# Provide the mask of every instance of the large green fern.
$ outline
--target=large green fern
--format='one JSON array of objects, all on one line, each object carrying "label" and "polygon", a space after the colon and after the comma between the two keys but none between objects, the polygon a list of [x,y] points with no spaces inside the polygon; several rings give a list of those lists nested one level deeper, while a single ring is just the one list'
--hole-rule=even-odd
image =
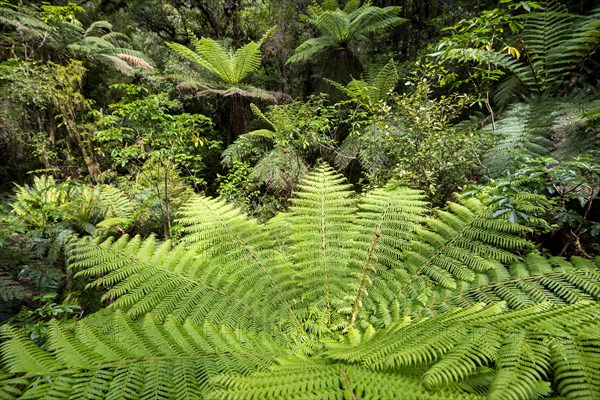
[{"label": "large green fern", "polygon": [[523,236],[528,229],[497,216],[477,199],[461,200],[431,214],[421,192],[409,189],[379,189],[359,197],[333,169],[323,165],[308,175],[298,189],[291,210],[260,226],[223,201],[197,196],[181,209],[180,221],[186,234],[180,244],[139,237],[75,242],[70,250],[70,265],[79,275],[96,279],[91,286],[105,287],[109,309],[90,316],[71,326],[52,321],[46,348],[41,349],[14,328],[3,327],[1,394],[6,399],[296,398],[521,399],[560,395],[566,398],[593,399],[600,393],[600,364],[597,357],[600,340],[598,263],[581,260],[546,259],[532,255],[524,259],[517,254],[529,251],[531,245]]}]

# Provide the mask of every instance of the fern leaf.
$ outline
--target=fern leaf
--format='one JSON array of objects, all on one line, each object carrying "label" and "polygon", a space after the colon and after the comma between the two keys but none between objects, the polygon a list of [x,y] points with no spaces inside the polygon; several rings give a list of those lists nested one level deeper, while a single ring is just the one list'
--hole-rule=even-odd
[{"label": "fern leaf", "polygon": [[484,159],[484,163],[493,178],[503,175],[507,171],[514,170],[522,160],[518,157],[538,157],[548,154],[552,141],[550,136],[552,132],[547,128],[553,124],[553,117],[551,113],[556,103],[551,99],[541,97],[528,102],[515,104],[496,124],[496,129],[494,133],[499,139]]},{"label": "fern leaf", "polygon": [[[384,293],[390,289],[392,275],[388,271],[398,267],[401,263],[404,256],[403,252],[409,248],[409,244],[416,236],[416,231],[424,220],[425,205],[423,193],[415,190],[407,189],[388,190],[380,189],[370,193],[358,204],[359,210],[355,223],[357,227],[356,239],[357,243],[354,263],[361,266],[358,283],[354,286],[355,294],[351,299],[349,327],[352,327],[358,313],[364,306],[366,315],[377,314],[377,308],[381,306],[380,299],[387,297]],[[389,297],[394,299],[397,294]]]},{"label": "fern leaf", "polygon": [[[125,235],[115,242],[111,238],[101,243],[81,242],[70,249],[72,268],[78,270],[77,276],[100,277],[91,285],[112,287],[104,295],[103,299],[117,299],[110,307],[124,307],[134,318],[151,312],[163,320],[169,315],[174,315],[181,321],[188,317],[200,322],[205,320],[237,326],[246,326],[258,329],[265,324],[271,325],[273,316],[280,314],[283,321],[289,318],[290,309],[284,306],[289,303],[284,299],[279,302],[281,295],[272,292],[282,289],[276,285],[293,286],[293,282],[285,281],[293,274],[283,266],[267,272],[255,263],[243,264],[244,260],[251,260],[254,255],[250,250],[245,259],[239,260],[228,258],[234,264],[224,268],[211,262],[209,254],[205,254],[205,263],[198,259],[196,251],[187,250],[183,244],[172,249],[169,241],[159,245],[153,237],[142,241],[138,236],[131,240]],[[242,282],[253,285],[263,281],[264,288],[259,293],[246,291]],[[266,312],[262,317],[255,314],[256,302],[265,302],[261,309]],[[243,270],[231,271],[244,264]],[[234,255],[241,252],[233,248]],[[282,304],[285,310],[281,316]],[[273,291],[264,289],[271,287]]]},{"label": "fern leaf", "polygon": [[329,167],[324,165],[317,168],[315,172],[305,177],[292,203],[291,212],[287,217],[292,233],[289,239],[290,255],[298,272],[302,293],[302,297],[297,300],[305,307],[306,317],[310,314],[309,308],[318,305],[324,309],[324,322],[327,327],[335,324],[336,310],[333,299],[340,299],[347,290],[346,281],[349,273],[345,261],[349,257],[354,232],[350,217],[355,212],[356,202],[352,197],[353,193],[341,175],[336,173]]},{"label": "fern leaf", "polygon": [[548,259],[533,253],[526,256],[524,260],[516,262],[510,265],[507,271],[500,265],[497,269],[483,273],[481,277],[470,284],[466,284],[454,291],[437,293],[432,299],[428,310],[435,313],[444,311],[455,307],[464,307],[479,302],[491,303],[505,300],[507,306],[514,309],[526,307],[538,303],[551,303],[555,305],[573,304],[583,301],[594,301],[600,299],[600,259],[593,261],[575,257],[569,262],[563,258],[553,257]]},{"label": "fern leaf", "polygon": [[217,388],[208,395],[208,399],[246,399],[269,398],[334,399],[352,399],[367,398],[380,399],[433,400],[460,399],[470,400],[483,399],[479,396],[469,395],[448,387],[435,391],[430,391],[423,387],[418,378],[414,376],[398,374],[385,374],[352,365],[331,365],[303,360],[293,360],[275,368],[269,372],[257,373],[247,376],[231,376],[225,375],[214,378],[212,382]]},{"label": "fern leaf", "polygon": [[[163,324],[148,316],[140,323],[136,323],[117,311],[112,318],[103,319],[110,327],[109,333],[82,320],[78,325],[82,328],[72,332],[54,323],[49,335],[50,348],[46,351],[38,349],[31,351],[36,346],[17,331],[4,329],[5,341],[2,346],[3,356],[11,360],[10,376],[4,376],[1,387],[5,390],[11,390],[9,385],[29,383],[22,398],[35,399],[64,398],[94,398],[111,399],[170,398],[195,399],[204,392],[209,378],[220,373],[245,375],[268,367],[283,349],[267,336],[254,336],[244,332],[217,328],[211,325],[197,326],[187,320],[183,325],[170,320]],[[118,349],[119,359],[103,352],[107,345],[114,349]],[[19,355],[14,352],[17,346],[23,350]],[[95,346],[101,340],[100,348]]]},{"label": "fern leaf", "polygon": [[419,235],[408,252],[403,265],[413,274],[424,274],[437,283],[447,288],[456,288],[456,280],[471,281],[475,278],[474,271],[482,271],[494,269],[496,261],[505,262],[514,260],[515,256],[507,250],[531,247],[530,243],[517,235],[527,232],[527,228],[513,224],[505,220],[493,218],[489,209],[476,200],[464,200],[460,203],[448,203],[450,211],[437,211],[438,219],[430,219],[428,223],[429,229],[422,229],[418,231]]}]

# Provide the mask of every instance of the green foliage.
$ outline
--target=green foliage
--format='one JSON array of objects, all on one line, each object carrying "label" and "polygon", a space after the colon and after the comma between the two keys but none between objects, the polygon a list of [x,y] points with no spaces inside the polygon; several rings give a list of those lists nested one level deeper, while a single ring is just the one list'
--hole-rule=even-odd
[{"label": "green foliage", "polygon": [[120,84],[112,87],[124,92],[125,96],[119,102],[109,105],[110,113],[98,115],[96,140],[103,145],[104,152],[109,156],[109,164],[125,168],[134,176],[145,161],[155,159],[165,165],[173,165],[185,172],[186,177],[194,178],[199,185],[206,182],[201,178],[205,168],[203,158],[208,157],[218,148],[219,144],[212,129],[212,121],[204,115],[181,112],[181,103],[176,100],[169,100],[165,93],[153,94],[141,86]]},{"label": "green foliage", "polygon": [[405,22],[405,19],[398,17],[401,7],[391,6],[382,8],[373,6],[368,2],[358,8],[359,2],[351,0],[343,10],[324,5],[323,9],[314,8],[309,15],[309,20],[316,28],[320,36],[306,40],[295,49],[295,53],[288,59],[286,63],[294,63],[311,60],[320,57],[327,68],[325,76],[342,84],[348,83],[352,77],[357,78],[364,68],[359,60],[361,46],[368,47],[367,38],[373,34],[380,34],[390,31]]},{"label": "green foliage", "polygon": [[379,185],[392,181],[418,189],[425,190],[429,197],[437,204],[443,204],[450,193],[468,181],[477,167],[478,157],[486,143],[470,130],[452,126],[452,121],[467,103],[468,98],[461,96],[446,97],[439,99],[432,98],[430,84],[426,81],[418,81],[414,91],[407,94],[393,96],[390,101],[379,103],[379,114],[371,117],[369,123],[352,131],[341,147],[341,152],[349,159],[355,154],[366,171],[372,184]]},{"label": "green foliage", "polygon": [[[293,103],[270,106],[264,114],[254,105],[250,106],[263,127],[249,132],[242,135],[222,152],[223,164],[234,167],[221,180],[219,193],[226,198],[234,198],[237,204],[249,207],[249,214],[256,214],[261,218],[273,216],[277,211],[287,208],[292,191],[309,169],[309,159],[326,158],[336,146],[336,136],[341,124],[351,123],[350,118],[342,105],[329,105],[325,96],[312,96],[305,101],[297,101]],[[236,190],[244,195],[235,195]]]},{"label": "green foliage", "polygon": [[57,295],[56,293],[48,293],[43,295],[33,297],[32,300],[36,303],[40,302],[40,306],[34,309],[23,309],[9,321],[12,325],[20,328],[29,338],[37,343],[40,347],[44,347],[48,334],[48,322],[51,320],[60,320],[64,323],[66,319],[75,317],[80,312],[81,308],[79,305],[69,302],[67,298],[61,305],[55,302]]},{"label": "green foliage", "polygon": [[513,173],[496,181],[484,190],[497,207],[496,215],[507,214],[510,221],[533,224],[552,232],[552,236],[563,238],[559,241],[549,247],[554,249],[555,254],[576,254],[588,256],[586,248],[593,248],[595,239],[600,233],[600,228],[597,213],[592,212],[600,190],[600,170],[595,152],[564,159],[549,158],[529,159]]},{"label": "green foliage", "polygon": [[[199,326],[188,322],[180,324],[172,320],[161,323],[149,316],[139,321],[133,321],[118,311],[112,314],[104,314],[102,318],[84,320],[73,330],[65,327],[56,321],[49,323],[49,336],[47,350],[41,350],[33,345],[13,328],[4,327],[4,338],[13,337],[2,344],[2,350],[8,360],[12,360],[9,372],[18,374],[32,372],[41,367],[49,377],[15,395],[32,398],[113,398],[152,397],[175,398],[202,398],[206,394],[207,380],[219,372],[236,373],[264,369],[274,362],[274,356],[281,352],[281,346],[266,334],[255,335],[237,330],[220,328],[207,324]],[[82,363],[86,366],[84,370],[79,370],[75,367]],[[21,360],[23,354],[29,361]],[[143,338],[140,342],[136,337]]]},{"label": "green foliage", "polygon": [[350,50],[350,46],[355,42],[360,41],[366,35],[370,33],[383,32],[389,30],[407,21],[397,16],[401,7],[390,7],[382,8],[371,6],[368,3],[355,9],[332,9],[315,13],[310,20],[321,34],[318,38],[310,39],[297,47],[295,54],[287,60],[290,63],[309,60],[322,52],[330,50]]},{"label": "green foliage", "polygon": [[480,273],[471,283],[462,283],[455,290],[437,291],[429,304],[418,312],[427,315],[445,312],[455,307],[465,307],[480,302],[484,302],[488,304],[504,301],[507,307],[514,309],[529,307],[540,302],[547,302],[559,306],[586,301],[597,301],[600,295],[600,288],[597,284],[600,259],[590,260],[579,257],[573,257],[568,261],[561,257],[546,258],[538,254],[531,253],[522,261],[518,261],[511,264],[508,269],[502,266]]},{"label": "green foliage", "polygon": [[[497,87],[496,100],[501,105],[507,104],[520,94],[532,94],[555,93],[571,72],[576,72],[590,56],[600,41],[600,37],[597,33],[597,27],[600,22],[600,11],[596,10],[587,16],[579,16],[567,12],[565,7],[554,1],[546,1],[541,7],[537,6],[535,12],[529,5],[530,12],[515,20],[498,10],[486,13],[477,19],[460,23],[452,28],[461,34],[441,42],[439,49],[443,50],[433,55],[464,62],[473,60],[477,63],[475,79],[496,81],[504,72],[492,70],[491,65],[506,69],[511,74]],[[509,45],[503,37],[504,25],[508,25],[513,33],[518,31],[517,42]],[[503,47],[499,48],[493,43],[501,43]]]},{"label": "green foliage", "polygon": [[[341,175],[322,165],[304,178],[289,210],[261,226],[222,200],[195,196],[180,210],[185,236],[180,244],[137,237],[77,242],[70,248],[70,261],[78,276],[96,277],[92,285],[106,287],[105,300],[111,300],[110,310],[87,317],[73,326],[50,322],[46,349],[38,348],[14,328],[6,325],[1,349],[6,373],[0,387],[14,398],[81,398],[93,393],[97,398],[211,398],[389,396],[420,399],[534,398],[552,393],[574,398],[599,392],[598,365],[594,360],[598,339],[598,304],[589,301],[599,296],[598,263],[530,256],[523,263],[513,251],[531,247],[521,236],[528,228],[494,216],[493,209],[473,198],[451,205],[428,218],[422,193],[409,189],[381,189],[357,198]],[[509,274],[502,265],[515,260]],[[484,294],[490,305],[477,302]],[[438,294],[450,293],[448,301]],[[519,287],[522,293],[507,294]]]},{"label": "green foliage", "polygon": [[485,173],[493,177],[498,177],[513,169],[519,165],[523,157],[534,157],[545,156],[549,154],[549,149],[553,142],[551,138],[552,132],[549,128],[553,122],[552,112],[557,102],[550,98],[539,98],[535,97],[526,102],[514,104],[497,122],[491,134],[497,138],[493,146],[488,152],[484,159]]},{"label": "green foliage", "polygon": [[231,144],[240,135],[245,131],[247,121],[245,115],[243,99],[247,97],[269,100],[277,99],[276,93],[261,89],[256,86],[244,83],[253,74],[257,72],[261,65],[261,46],[266,39],[273,34],[275,27],[266,32],[258,43],[251,42],[235,50],[226,48],[218,42],[209,38],[198,39],[192,34],[191,39],[195,51],[177,43],[167,43],[170,48],[190,62],[201,73],[191,77],[186,77],[181,85],[195,88],[201,93],[215,93],[228,99],[229,111],[229,120],[227,128],[227,144]]},{"label": "green foliage", "polygon": [[192,35],[191,40],[195,51],[177,43],[168,43],[169,47],[189,61],[196,67],[209,72],[215,78],[211,80],[196,81],[200,88],[206,90],[214,91],[226,96],[237,94],[253,97],[270,97],[267,93],[251,86],[243,87],[243,81],[260,68],[261,56],[260,48],[264,40],[274,32],[270,29],[258,43],[251,42],[235,50],[225,48],[215,40],[205,37],[198,39]]}]

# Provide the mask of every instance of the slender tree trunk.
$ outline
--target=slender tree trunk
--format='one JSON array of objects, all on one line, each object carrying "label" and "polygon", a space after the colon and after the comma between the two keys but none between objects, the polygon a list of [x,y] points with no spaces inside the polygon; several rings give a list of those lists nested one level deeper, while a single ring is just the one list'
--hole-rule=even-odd
[{"label": "slender tree trunk", "polygon": [[229,120],[227,134],[227,145],[232,144],[241,134],[245,133],[247,122],[245,113],[244,100],[242,95],[236,93],[230,96],[229,97]]}]

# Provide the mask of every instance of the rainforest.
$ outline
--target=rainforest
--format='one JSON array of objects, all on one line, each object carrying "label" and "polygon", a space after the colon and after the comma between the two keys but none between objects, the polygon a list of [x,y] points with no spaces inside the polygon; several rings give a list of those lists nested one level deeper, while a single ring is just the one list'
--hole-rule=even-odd
[{"label": "rainforest", "polygon": [[96,0],[52,1],[0,0],[0,399],[140,399],[215,399],[598,400],[600,391],[600,3],[589,0],[371,0]]}]

